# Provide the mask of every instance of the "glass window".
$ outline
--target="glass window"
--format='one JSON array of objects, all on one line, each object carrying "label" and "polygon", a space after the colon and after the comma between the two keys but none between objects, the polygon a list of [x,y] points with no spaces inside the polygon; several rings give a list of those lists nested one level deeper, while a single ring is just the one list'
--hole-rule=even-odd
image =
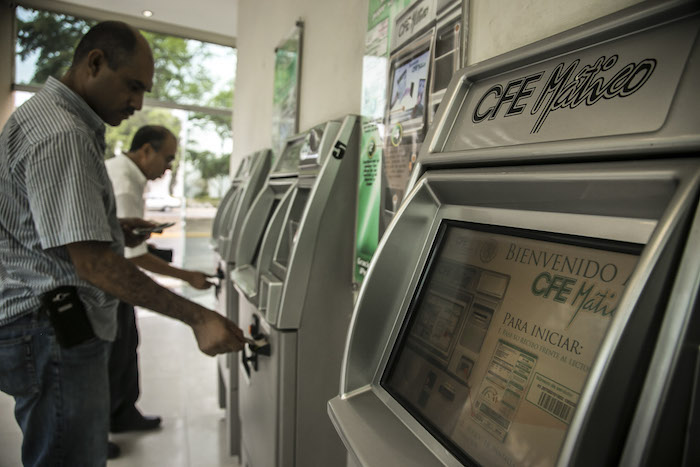
[{"label": "glass window", "polygon": [[[146,95],[144,108],[118,127],[107,127],[107,148],[105,159],[128,150],[132,138],[137,129],[146,124],[156,124],[168,127],[179,137],[179,156],[173,164],[171,173],[150,184],[148,191],[151,196],[161,198],[184,197],[194,204],[216,206],[229,186],[229,164],[232,147],[232,122],[233,88],[236,65],[236,50],[230,47],[155,32],[141,31],[149,42],[154,56],[155,68],[153,90]],[[27,8],[18,6],[16,10],[17,32],[14,86],[16,107],[20,105],[42,86],[49,76],[61,77],[70,66],[73,51],[79,40],[97,21],[54,12]]]},{"label": "glass window", "polygon": [[30,9],[18,6],[16,10],[17,32],[15,71],[15,84],[32,85],[41,86],[49,76],[60,77],[68,68],[71,62],[74,49],[80,39],[96,21],[84,19],[47,11]]}]

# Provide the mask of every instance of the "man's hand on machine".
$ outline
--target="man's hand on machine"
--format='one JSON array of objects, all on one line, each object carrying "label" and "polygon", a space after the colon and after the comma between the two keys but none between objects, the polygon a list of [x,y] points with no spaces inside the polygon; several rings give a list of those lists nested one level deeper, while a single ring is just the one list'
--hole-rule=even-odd
[{"label": "man's hand on machine", "polygon": [[210,282],[209,278],[215,277],[199,271],[186,271],[186,276],[185,280],[195,289],[204,290],[210,288],[214,283]]},{"label": "man's hand on machine", "polygon": [[242,332],[234,323],[215,312],[210,310],[202,310],[201,319],[196,323],[191,325],[201,351],[206,354],[212,356],[222,353],[235,351],[239,351],[243,348],[246,341]]}]

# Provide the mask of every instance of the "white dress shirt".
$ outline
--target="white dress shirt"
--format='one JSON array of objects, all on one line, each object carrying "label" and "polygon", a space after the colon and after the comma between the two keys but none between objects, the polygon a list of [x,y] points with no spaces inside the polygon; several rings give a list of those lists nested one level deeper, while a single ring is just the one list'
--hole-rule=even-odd
[{"label": "white dress shirt", "polygon": [[[143,195],[147,181],[147,179],[136,164],[127,155],[117,155],[116,157],[109,159],[105,162],[107,172],[112,184],[117,206],[117,217],[121,218],[126,217],[133,217],[144,218],[144,202]],[[125,247],[124,252],[125,259],[132,258],[144,255],[148,252],[145,241],[134,248]]]}]

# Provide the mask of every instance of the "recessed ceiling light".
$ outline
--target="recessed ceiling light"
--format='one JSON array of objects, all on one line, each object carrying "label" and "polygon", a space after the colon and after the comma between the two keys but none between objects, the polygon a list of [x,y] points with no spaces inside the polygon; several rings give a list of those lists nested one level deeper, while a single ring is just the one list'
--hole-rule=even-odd
[{"label": "recessed ceiling light", "polygon": [[149,17],[153,16],[153,12],[150,10],[144,10],[143,9],[142,14],[145,17]]}]

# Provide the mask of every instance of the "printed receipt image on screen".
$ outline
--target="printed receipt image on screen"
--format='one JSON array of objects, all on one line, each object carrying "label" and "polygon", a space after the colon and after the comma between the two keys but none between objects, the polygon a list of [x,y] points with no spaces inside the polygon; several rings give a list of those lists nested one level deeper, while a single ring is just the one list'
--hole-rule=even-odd
[{"label": "printed receipt image on screen", "polygon": [[396,68],[393,75],[390,108],[390,112],[392,115],[391,121],[402,121],[408,118],[411,118],[414,107],[423,107],[425,104],[425,86],[428,76],[430,53],[429,49]]},{"label": "printed receipt image on screen", "polygon": [[463,462],[474,461],[487,465],[553,465],[572,419],[582,389],[626,283],[637,263],[640,247],[636,245],[472,224],[448,223],[433,253],[421,285],[407,314],[406,321],[381,382],[382,386],[452,452]]}]

